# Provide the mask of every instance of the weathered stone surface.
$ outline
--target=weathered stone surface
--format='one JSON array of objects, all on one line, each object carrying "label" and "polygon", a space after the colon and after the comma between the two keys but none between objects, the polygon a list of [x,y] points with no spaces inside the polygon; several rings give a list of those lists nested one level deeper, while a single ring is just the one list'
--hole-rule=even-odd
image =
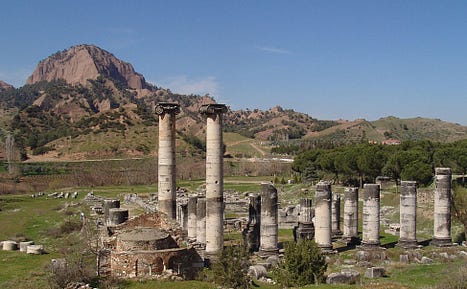
[{"label": "weathered stone surface", "polygon": [[255,252],[259,250],[260,242],[260,235],[261,199],[260,195],[256,194],[250,194],[248,197],[249,202],[248,209],[249,213],[248,222],[245,227],[245,228],[242,232],[244,242],[248,248],[249,252]]},{"label": "weathered stone surface", "polygon": [[358,232],[358,190],[357,186],[352,188],[345,188],[344,195],[344,209],[343,232],[343,236],[349,243],[353,244],[357,244],[360,242]]},{"label": "weathered stone surface", "polygon": [[175,146],[176,132],[175,119],[177,114],[180,113],[180,106],[176,103],[161,102],[156,105],[155,110],[156,114],[158,114],[159,124],[158,168],[158,188],[159,210],[164,213],[170,218],[175,219],[176,217],[176,175]]},{"label": "weathered stone surface", "polygon": [[332,195],[331,211],[332,223],[331,228],[332,232],[332,236],[338,236],[342,235],[342,232],[340,228],[340,221],[341,215],[340,211],[341,203],[341,196],[337,193],[333,192]]},{"label": "weathered stone surface", "polygon": [[400,208],[400,229],[399,231],[400,237],[399,241],[397,245],[404,248],[413,248],[417,247],[416,232],[416,216],[417,200],[417,196],[416,181],[401,181]]},{"label": "weathered stone surface", "polygon": [[19,244],[19,248],[21,252],[25,252],[27,251],[27,247],[30,245],[32,245],[35,243],[32,241],[23,241],[25,242],[20,242]]},{"label": "weathered stone surface", "polygon": [[384,277],[385,275],[385,268],[383,267],[370,267],[372,268],[368,268],[365,273],[365,277],[371,278],[375,278]]},{"label": "weathered stone surface", "polygon": [[407,263],[405,264],[409,263],[409,256],[406,254],[402,254],[398,257],[400,257],[399,260],[401,263]]},{"label": "weathered stone surface", "polygon": [[326,280],[327,285],[328,284],[356,284],[360,277],[360,273],[357,271],[348,269],[342,271],[338,273],[333,273],[329,274]]},{"label": "weathered stone surface", "polygon": [[277,190],[272,184],[268,183],[261,183],[261,207],[260,240],[260,246],[259,250],[261,256],[265,257],[279,253],[277,245],[278,241],[278,195]]},{"label": "weathered stone surface", "polygon": [[433,263],[433,260],[432,259],[425,256],[423,256],[420,261],[422,264],[429,264]]},{"label": "weathered stone surface", "polygon": [[143,76],[135,72],[131,64],[118,59],[112,54],[100,48],[93,45],[83,45],[72,46],[67,50],[57,53],[43,60],[39,63],[31,76],[27,79],[26,84],[31,84],[42,81],[49,81],[62,79],[71,84],[79,84],[86,85],[88,79],[96,79],[100,75],[121,81],[126,84],[131,88],[138,89],[142,89],[148,86]]},{"label": "weathered stone surface", "polygon": [[223,227],[224,203],[223,190],[224,186],[223,159],[224,152],[223,145],[223,114],[227,112],[227,107],[223,104],[209,104],[200,107],[200,113],[206,116],[206,224],[209,228],[206,232],[206,255],[216,256],[223,249]]},{"label": "weathered stone surface", "polygon": [[44,253],[44,250],[43,245],[28,245],[27,248],[26,252],[27,254],[40,255]]},{"label": "weathered stone surface", "polygon": [[362,246],[367,247],[379,247],[380,243],[379,237],[380,225],[380,189],[379,185],[375,184],[364,184],[363,192],[362,196],[363,202],[363,222],[362,229],[363,233],[362,242]]},{"label": "weathered stone surface", "polygon": [[17,242],[9,240],[5,241],[3,241],[3,250],[6,251],[13,251],[18,250],[18,246]]},{"label": "weathered stone surface", "polygon": [[252,265],[254,266],[250,266],[248,270],[248,275],[256,279],[259,279],[263,277],[266,277],[267,273],[267,271],[265,267],[261,265]]},{"label": "weathered stone surface", "polygon": [[451,231],[451,168],[435,168],[435,182],[434,205],[434,235],[431,244],[437,246],[452,246]]},{"label": "weathered stone surface", "polygon": [[331,227],[331,200],[332,196],[331,189],[331,184],[327,182],[320,182],[316,185],[315,200],[315,223],[314,221],[315,229],[315,241],[319,247],[325,250],[332,250]]}]

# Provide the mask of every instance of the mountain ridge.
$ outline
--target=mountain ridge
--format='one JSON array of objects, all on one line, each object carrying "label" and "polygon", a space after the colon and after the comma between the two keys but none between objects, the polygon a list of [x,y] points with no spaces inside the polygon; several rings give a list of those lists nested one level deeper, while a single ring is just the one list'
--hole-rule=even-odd
[{"label": "mountain ridge", "polygon": [[[162,101],[178,102],[183,110],[177,118],[177,132],[180,142],[179,149],[191,155],[200,149],[205,132],[202,116],[197,112],[201,105],[216,102],[211,96],[187,95],[176,94],[167,89],[161,88],[147,83],[142,75],[136,72],[131,64],[117,58],[111,53],[93,45],[76,45],[66,50],[60,51],[39,62],[36,68],[23,87],[0,91],[0,108],[3,120],[0,126],[5,131],[9,131],[16,135],[18,144],[29,157],[53,151],[61,151],[57,158],[73,153],[71,149],[64,149],[67,144],[75,140],[97,139],[93,136],[109,135],[122,141],[117,147],[114,142],[100,148],[96,155],[105,157],[119,155],[135,156],[156,154],[157,141],[146,136],[156,137],[147,129],[157,130],[157,117],[153,112],[155,104]],[[294,139],[318,139],[340,143],[347,143],[367,141],[381,141],[388,138],[397,138],[404,140],[431,138],[435,141],[453,141],[460,138],[467,138],[467,127],[442,122],[434,124],[433,121],[417,122],[426,129],[420,130],[406,121],[390,117],[371,122],[364,120],[345,121],[341,120],[318,120],[306,114],[276,106],[267,110],[251,109],[228,111],[225,116],[225,132],[235,133],[260,141],[270,141],[274,143],[287,142]],[[96,157],[91,145],[88,157]],[[76,150],[76,155],[83,154]],[[132,139],[128,140],[130,134]]]}]

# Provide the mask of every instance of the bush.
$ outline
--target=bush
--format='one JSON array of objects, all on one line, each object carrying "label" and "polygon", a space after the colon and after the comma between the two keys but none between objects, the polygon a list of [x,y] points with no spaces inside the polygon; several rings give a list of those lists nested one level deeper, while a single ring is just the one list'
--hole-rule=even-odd
[{"label": "bush", "polygon": [[303,239],[296,243],[294,242],[289,242],[285,244],[285,253],[284,258],[280,264],[272,270],[272,277],[277,283],[284,287],[300,287],[309,284],[321,283],[324,279],[324,274],[327,268],[327,265],[320,249],[313,240],[309,240]]},{"label": "bush", "polygon": [[218,262],[214,263],[212,267],[212,276],[214,283],[230,288],[249,288],[250,284],[250,278],[248,275],[248,270],[250,265],[248,253],[245,246],[228,246],[220,253]]}]

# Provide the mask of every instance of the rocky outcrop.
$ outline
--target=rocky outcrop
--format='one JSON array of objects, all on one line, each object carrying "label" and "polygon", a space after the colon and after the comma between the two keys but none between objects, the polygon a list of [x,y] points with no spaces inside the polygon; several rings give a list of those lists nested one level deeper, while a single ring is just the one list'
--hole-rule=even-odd
[{"label": "rocky outcrop", "polygon": [[71,47],[70,49],[58,52],[45,59],[40,61],[32,75],[27,80],[26,84],[32,84],[41,81],[49,81],[63,79],[68,83],[86,85],[88,79],[95,79],[99,76],[107,77],[116,80],[133,89],[143,89],[149,87],[144,78],[141,74],[135,72],[133,66],[129,63],[120,60],[110,53],[96,46],[83,44]]},{"label": "rocky outcrop", "polygon": [[0,81],[0,91],[9,90],[7,89],[12,89],[15,88],[11,85],[1,80]]}]

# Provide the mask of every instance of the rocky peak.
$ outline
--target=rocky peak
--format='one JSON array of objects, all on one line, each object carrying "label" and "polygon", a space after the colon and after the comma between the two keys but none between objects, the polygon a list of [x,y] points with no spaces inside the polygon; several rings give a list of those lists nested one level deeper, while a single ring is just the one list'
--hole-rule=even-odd
[{"label": "rocky peak", "polygon": [[12,85],[5,82],[1,80],[0,81],[0,91],[8,90],[9,89],[13,89],[14,87]]},{"label": "rocky peak", "polygon": [[84,44],[75,46],[63,51],[58,52],[45,59],[40,61],[32,75],[27,80],[26,84],[32,84],[41,81],[49,81],[62,79],[71,84],[79,84],[86,85],[88,79],[95,79],[99,76],[109,77],[125,84],[129,87],[135,89],[141,89],[149,87],[144,78],[141,74],[135,72],[132,65],[117,58],[111,53],[93,45],[87,45]]}]

